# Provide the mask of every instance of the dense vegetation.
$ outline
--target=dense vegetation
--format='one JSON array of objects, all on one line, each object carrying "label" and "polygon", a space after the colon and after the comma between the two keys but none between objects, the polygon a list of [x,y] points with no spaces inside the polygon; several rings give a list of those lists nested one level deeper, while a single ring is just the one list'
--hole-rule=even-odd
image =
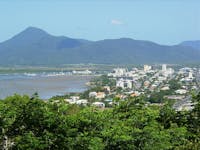
[{"label": "dense vegetation", "polygon": [[155,106],[147,106],[141,98],[129,98],[113,108],[107,109],[100,109],[92,107],[82,107],[75,105],[70,105],[61,101],[58,103],[40,100],[36,94],[32,97],[15,95],[0,101],[0,147],[7,149],[77,149],[89,149],[93,150],[110,149],[116,150],[119,149],[146,149],[150,150],[171,149],[200,149],[200,93],[194,99],[197,103],[192,111],[184,112],[176,112],[167,104],[161,107]]}]

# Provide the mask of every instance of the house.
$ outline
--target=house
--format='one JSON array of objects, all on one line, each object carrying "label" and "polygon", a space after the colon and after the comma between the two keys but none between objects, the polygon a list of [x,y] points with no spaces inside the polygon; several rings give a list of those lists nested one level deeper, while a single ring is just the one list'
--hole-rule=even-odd
[{"label": "house", "polygon": [[64,99],[64,101],[70,104],[75,104],[76,102],[76,100],[72,99]]},{"label": "house", "polygon": [[81,98],[78,96],[72,96],[69,98],[75,101],[79,100]]},{"label": "house", "polygon": [[177,94],[186,94],[187,92],[187,90],[183,89],[179,89],[174,92]]},{"label": "house", "polygon": [[92,105],[93,106],[101,108],[105,108],[105,104],[102,102],[96,102],[92,103]]},{"label": "house", "polygon": [[144,84],[145,87],[149,87],[150,83],[149,81],[145,81]]},{"label": "house", "polygon": [[140,95],[141,94],[137,91],[133,92],[130,96],[132,97],[136,97]]},{"label": "house", "polygon": [[160,82],[167,80],[167,78],[165,77],[159,76],[158,79],[159,83]]},{"label": "house", "polygon": [[111,89],[110,91],[110,86],[105,86],[103,87],[104,89],[107,93],[110,93]]},{"label": "house", "polygon": [[84,99],[80,99],[82,100],[78,100],[77,99],[76,104],[79,105],[87,106],[88,102],[88,100]]},{"label": "house", "polygon": [[97,92],[90,92],[89,95],[90,99],[92,97],[96,97],[97,96]]},{"label": "house", "polygon": [[185,96],[179,95],[167,95],[163,97],[169,99],[174,100],[182,100],[186,97]]},{"label": "house", "polygon": [[186,104],[182,105],[175,110],[179,111],[189,111],[193,109],[194,107],[194,103],[188,102],[190,103],[184,103]]},{"label": "house", "polygon": [[121,99],[123,99],[127,97],[126,95],[118,94],[114,97]]},{"label": "house", "polygon": [[98,92],[96,96],[97,99],[102,99],[106,97],[104,96],[106,96],[104,92]]},{"label": "house", "polygon": [[165,86],[160,89],[163,91],[165,91],[170,89],[169,86]]}]

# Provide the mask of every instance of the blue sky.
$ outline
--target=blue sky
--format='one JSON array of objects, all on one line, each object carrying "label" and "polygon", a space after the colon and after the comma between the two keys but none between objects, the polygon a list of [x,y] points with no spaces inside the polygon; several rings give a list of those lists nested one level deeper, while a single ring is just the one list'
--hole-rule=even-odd
[{"label": "blue sky", "polygon": [[74,38],[82,38],[92,40],[99,40],[103,39],[127,37],[140,40],[148,40],[163,44],[176,44],[186,40],[200,40],[200,0],[0,0],[0,42],[4,41],[28,27],[31,26],[37,27],[45,30],[49,33],[55,35],[63,35]]}]

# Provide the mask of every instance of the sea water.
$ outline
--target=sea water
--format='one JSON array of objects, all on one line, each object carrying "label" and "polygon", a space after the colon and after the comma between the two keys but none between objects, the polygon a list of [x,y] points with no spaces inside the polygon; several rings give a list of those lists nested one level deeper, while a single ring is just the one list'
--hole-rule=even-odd
[{"label": "sea water", "polygon": [[65,74],[58,74],[52,73],[48,74],[40,73],[42,74],[29,73],[19,74],[15,73],[17,74],[0,74],[0,99],[2,99],[8,96],[10,96],[16,93],[22,95],[26,94],[27,95],[31,96],[32,94],[36,92],[39,94],[40,98],[47,99],[53,96],[57,95],[61,95],[72,92],[82,92],[86,90],[87,90],[87,88],[86,83],[90,81],[93,77],[94,76],[88,76]]}]

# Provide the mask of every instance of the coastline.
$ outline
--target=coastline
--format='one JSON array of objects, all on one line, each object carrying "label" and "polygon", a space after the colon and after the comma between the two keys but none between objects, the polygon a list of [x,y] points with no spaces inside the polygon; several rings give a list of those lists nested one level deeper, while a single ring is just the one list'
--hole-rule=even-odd
[{"label": "coastline", "polygon": [[10,96],[16,93],[21,95],[26,94],[30,96],[34,93],[37,92],[42,99],[47,99],[53,96],[65,94],[73,92],[78,92],[76,93],[84,92],[88,87],[86,83],[87,83],[95,76],[91,75],[76,75],[56,76],[51,76],[47,77],[37,76],[19,77],[15,77],[11,75],[6,79],[0,80],[0,98],[2,99],[8,96]]}]

